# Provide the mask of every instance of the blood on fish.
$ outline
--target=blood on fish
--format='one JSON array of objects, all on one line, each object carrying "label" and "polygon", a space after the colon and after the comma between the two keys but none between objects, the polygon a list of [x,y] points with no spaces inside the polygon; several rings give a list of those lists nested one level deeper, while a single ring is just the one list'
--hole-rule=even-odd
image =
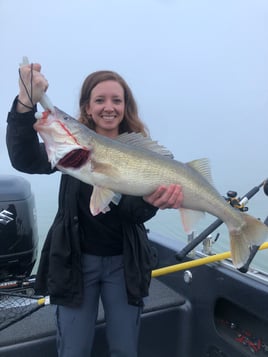
[{"label": "blood on fish", "polygon": [[90,155],[90,151],[85,150],[81,149],[75,149],[77,150],[73,150],[64,156],[57,164],[61,166],[67,168],[67,167],[78,168],[85,164],[88,159]]}]

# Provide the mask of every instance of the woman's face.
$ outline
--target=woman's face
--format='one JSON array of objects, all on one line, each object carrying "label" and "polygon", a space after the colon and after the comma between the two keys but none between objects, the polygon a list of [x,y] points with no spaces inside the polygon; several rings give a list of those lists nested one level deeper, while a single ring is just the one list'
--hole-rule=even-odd
[{"label": "woman's face", "polygon": [[122,86],[117,82],[113,80],[108,80],[99,83],[92,89],[90,99],[87,108],[87,114],[91,116],[96,126],[96,132],[102,135],[110,137],[116,137],[119,133],[119,125],[124,117],[125,108],[124,91]]}]

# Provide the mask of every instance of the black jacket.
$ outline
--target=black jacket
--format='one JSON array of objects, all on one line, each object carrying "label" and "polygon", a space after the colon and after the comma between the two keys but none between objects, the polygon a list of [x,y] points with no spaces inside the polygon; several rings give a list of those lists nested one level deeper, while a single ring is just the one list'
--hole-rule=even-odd
[{"label": "black jacket", "polygon": [[[78,196],[80,181],[66,174],[61,177],[59,196],[59,206],[56,216],[48,234],[42,250],[36,280],[36,293],[45,295],[49,293],[51,303],[73,306],[77,306],[81,303],[83,295],[83,282],[81,266],[80,229],[78,215]],[[152,260],[153,259],[147,235],[143,223],[154,216],[158,212],[156,208],[146,203],[142,198],[124,195],[119,203],[120,213],[122,217],[123,239],[123,255],[127,294],[129,303],[136,305],[142,305],[142,298],[148,295],[148,290],[151,278]],[[50,174],[56,171],[51,168],[43,143],[39,143],[38,137],[33,127],[35,120],[33,111],[21,114],[15,111],[16,105],[16,99],[7,118],[8,123],[6,136],[6,140],[9,156],[13,167],[20,171],[31,174]]]}]

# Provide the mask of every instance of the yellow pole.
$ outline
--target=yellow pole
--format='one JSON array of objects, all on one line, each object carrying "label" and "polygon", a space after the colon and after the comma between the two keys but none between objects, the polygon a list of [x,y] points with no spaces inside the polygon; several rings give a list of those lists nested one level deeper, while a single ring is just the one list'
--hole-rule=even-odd
[{"label": "yellow pole", "polygon": [[[152,271],[152,277],[156,277],[179,271],[184,270],[211,263],[222,260],[227,259],[231,257],[231,253],[229,252],[223,252],[225,253],[214,254],[216,255],[208,256],[203,258],[192,260],[188,262],[173,265],[162,268],[157,269]],[[264,242],[260,247],[259,250],[268,249],[268,242]]]}]

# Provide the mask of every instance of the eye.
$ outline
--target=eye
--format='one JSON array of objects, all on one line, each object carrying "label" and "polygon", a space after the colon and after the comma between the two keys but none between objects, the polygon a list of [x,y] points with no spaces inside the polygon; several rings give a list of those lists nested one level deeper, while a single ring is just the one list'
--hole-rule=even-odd
[{"label": "eye", "polygon": [[116,104],[118,104],[122,103],[122,100],[118,98],[116,98],[112,101]]},{"label": "eye", "polygon": [[68,116],[64,116],[63,118],[64,120],[68,120],[70,118]]}]

